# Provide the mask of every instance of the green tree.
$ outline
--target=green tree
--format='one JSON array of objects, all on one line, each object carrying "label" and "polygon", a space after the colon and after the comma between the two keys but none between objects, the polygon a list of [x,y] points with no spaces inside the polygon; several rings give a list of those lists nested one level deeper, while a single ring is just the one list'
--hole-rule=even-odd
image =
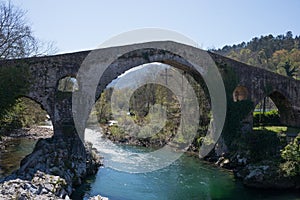
[{"label": "green tree", "polygon": [[[228,45],[224,46],[222,49],[212,50],[220,54],[245,63],[270,70],[280,74],[285,75],[296,78],[300,76],[300,38],[299,36],[293,37],[292,31],[288,31],[285,35],[279,35],[275,37],[273,35],[261,36],[260,38],[256,37],[247,43],[243,42],[239,44],[230,46]],[[286,64],[287,60],[289,63]]]},{"label": "green tree", "polygon": [[290,63],[290,61],[286,61],[284,65],[282,66],[285,70],[286,75],[289,77],[294,77],[296,74],[298,70],[295,66],[293,67]]}]

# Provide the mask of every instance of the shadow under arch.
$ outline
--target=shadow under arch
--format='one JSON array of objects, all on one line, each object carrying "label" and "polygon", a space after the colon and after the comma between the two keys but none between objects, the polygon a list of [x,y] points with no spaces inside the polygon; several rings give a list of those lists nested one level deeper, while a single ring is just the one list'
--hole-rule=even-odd
[{"label": "shadow under arch", "polygon": [[287,126],[291,126],[290,122],[294,120],[295,117],[294,114],[292,105],[289,99],[284,94],[277,90],[275,90],[273,91],[261,99],[257,101],[255,105],[257,105],[261,102],[267,97],[269,97],[273,102],[278,110],[279,117],[280,121],[281,124]]}]

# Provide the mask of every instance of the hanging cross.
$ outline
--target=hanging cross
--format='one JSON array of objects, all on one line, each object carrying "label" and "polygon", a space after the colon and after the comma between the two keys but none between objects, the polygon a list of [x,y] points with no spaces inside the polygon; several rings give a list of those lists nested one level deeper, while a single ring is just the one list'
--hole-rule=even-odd
[{"label": "hanging cross", "polygon": [[166,82],[166,85],[168,85],[168,77],[172,77],[172,75],[170,74],[168,74],[168,68],[165,68],[165,73],[164,74],[160,74],[160,76],[165,76],[166,80],[165,78]]}]

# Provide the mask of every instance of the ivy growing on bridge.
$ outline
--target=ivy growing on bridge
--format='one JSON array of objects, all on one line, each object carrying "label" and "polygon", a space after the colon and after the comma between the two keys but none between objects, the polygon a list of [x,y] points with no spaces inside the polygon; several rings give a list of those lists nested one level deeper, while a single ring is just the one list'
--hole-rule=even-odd
[{"label": "ivy growing on bridge", "polygon": [[222,133],[224,140],[226,144],[230,150],[237,150],[240,137],[241,137],[242,124],[242,120],[245,119],[254,107],[252,100],[243,100],[234,102],[232,95],[239,82],[239,78],[232,68],[226,63],[217,63],[222,75],[225,87],[226,92],[227,104],[227,111],[224,128]]}]

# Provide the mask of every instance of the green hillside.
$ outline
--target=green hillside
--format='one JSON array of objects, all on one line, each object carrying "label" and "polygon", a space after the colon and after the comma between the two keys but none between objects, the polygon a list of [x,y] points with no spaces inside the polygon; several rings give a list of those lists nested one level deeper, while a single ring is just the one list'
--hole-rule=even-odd
[{"label": "green hillside", "polygon": [[220,49],[212,49],[211,51],[247,64],[267,69],[296,79],[300,79],[300,36],[295,36],[295,38],[290,30],[284,35],[273,36],[272,34],[265,36],[255,37],[248,42],[243,42],[239,44],[227,45]]}]

